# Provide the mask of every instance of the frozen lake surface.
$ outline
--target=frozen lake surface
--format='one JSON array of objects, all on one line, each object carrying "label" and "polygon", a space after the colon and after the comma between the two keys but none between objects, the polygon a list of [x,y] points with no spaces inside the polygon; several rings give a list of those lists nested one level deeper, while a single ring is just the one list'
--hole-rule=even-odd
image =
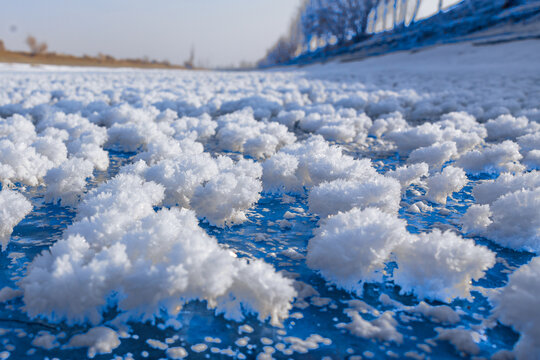
[{"label": "frozen lake surface", "polygon": [[256,72],[148,71],[0,65],[0,238],[4,247],[0,255],[0,359],[45,358],[149,359],[170,358],[304,359],[435,358],[535,359],[540,353],[540,260],[536,256],[540,249],[540,44],[535,40],[489,46],[453,45],[350,62]]}]

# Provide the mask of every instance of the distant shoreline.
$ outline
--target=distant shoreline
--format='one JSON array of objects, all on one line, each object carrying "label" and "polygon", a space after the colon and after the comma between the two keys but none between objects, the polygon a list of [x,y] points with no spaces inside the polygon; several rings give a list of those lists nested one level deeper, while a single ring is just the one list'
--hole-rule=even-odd
[{"label": "distant shoreline", "polygon": [[110,56],[103,55],[98,57],[86,56],[79,57],[71,55],[54,53],[34,54],[28,52],[10,51],[0,51],[0,63],[18,63],[34,65],[50,65],[71,66],[94,67],[101,67],[122,68],[124,67],[150,69],[187,69],[183,66],[177,65],[164,62],[150,61],[138,59],[116,59]]}]

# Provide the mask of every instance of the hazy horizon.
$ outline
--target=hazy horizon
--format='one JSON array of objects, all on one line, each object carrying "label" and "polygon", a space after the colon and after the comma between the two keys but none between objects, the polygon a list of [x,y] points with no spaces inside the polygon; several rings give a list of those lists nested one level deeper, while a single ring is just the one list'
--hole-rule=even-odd
[{"label": "hazy horizon", "polygon": [[254,62],[262,58],[267,50],[288,28],[290,20],[296,11],[301,0],[235,0],[226,2],[214,0],[195,1],[183,0],[160,0],[156,2],[146,2],[142,0],[120,0],[110,1],[98,0],[90,2],[79,0],[52,0],[45,2],[34,0],[23,0],[3,4],[0,14],[0,36],[9,50],[28,50],[25,40],[28,35],[33,35],[40,41],[46,42],[50,51],[79,55],[104,53],[120,58],[142,58],[146,56],[152,59],[181,63],[188,58],[192,47],[194,47],[196,64],[207,66],[226,66],[238,64],[243,61]]}]

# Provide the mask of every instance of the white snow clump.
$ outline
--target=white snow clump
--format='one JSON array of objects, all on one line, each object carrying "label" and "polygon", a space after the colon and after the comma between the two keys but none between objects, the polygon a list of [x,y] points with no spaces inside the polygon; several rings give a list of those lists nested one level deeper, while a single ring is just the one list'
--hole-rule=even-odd
[{"label": "white snow clump", "polygon": [[25,309],[31,317],[43,317],[54,322],[65,320],[68,324],[88,322],[98,324],[102,318],[102,313],[109,306],[116,306],[126,317],[147,319],[159,315],[161,308],[172,314],[177,313],[185,302],[196,299],[206,300],[209,306],[230,319],[241,320],[245,311],[257,313],[261,321],[270,316],[273,325],[287,317],[295,292],[291,282],[279,274],[269,265],[260,260],[238,259],[218,245],[217,241],[200,228],[194,213],[190,210],[174,208],[154,211],[153,207],[163,201],[164,187],[133,175],[121,174],[88,193],[79,207],[77,221],[66,230],[64,238],[35,258],[28,268],[28,274],[18,283],[24,294]]},{"label": "white snow clump", "polygon": [[7,189],[0,191],[0,241],[2,245],[2,250],[5,250],[9,242],[14,227],[27,215],[32,211],[32,206],[25,196],[15,191]]},{"label": "white snow clump", "polygon": [[374,281],[381,281],[386,263],[393,260],[397,262],[398,268],[394,270],[393,279],[401,287],[403,292],[416,294],[421,298],[429,298],[450,301],[456,297],[468,298],[471,287],[471,279],[478,279],[495,264],[495,255],[485,247],[475,245],[472,240],[464,239],[451,231],[443,232],[435,229],[430,233],[416,235],[406,232],[406,223],[395,216],[384,212],[376,208],[368,208],[364,210],[357,209],[331,216],[322,223],[315,236],[308,244],[307,263],[309,267],[320,272],[325,279],[348,291],[362,293],[363,282]]}]

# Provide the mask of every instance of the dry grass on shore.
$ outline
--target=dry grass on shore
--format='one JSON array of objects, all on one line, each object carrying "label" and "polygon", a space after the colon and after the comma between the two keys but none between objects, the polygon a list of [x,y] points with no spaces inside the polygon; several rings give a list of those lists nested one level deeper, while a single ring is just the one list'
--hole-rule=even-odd
[{"label": "dry grass on shore", "polygon": [[150,68],[163,69],[184,69],[183,66],[171,64],[167,62],[162,62],[138,59],[116,59],[107,55],[101,55],[96,57],[88,56],[77,57],[72,55],[52,53],[44,53],[34,54],[27,52],[3,51],[0,47],[0,62],[7,63],[16,63],[52,65],[73,66],[118,67]]}]

